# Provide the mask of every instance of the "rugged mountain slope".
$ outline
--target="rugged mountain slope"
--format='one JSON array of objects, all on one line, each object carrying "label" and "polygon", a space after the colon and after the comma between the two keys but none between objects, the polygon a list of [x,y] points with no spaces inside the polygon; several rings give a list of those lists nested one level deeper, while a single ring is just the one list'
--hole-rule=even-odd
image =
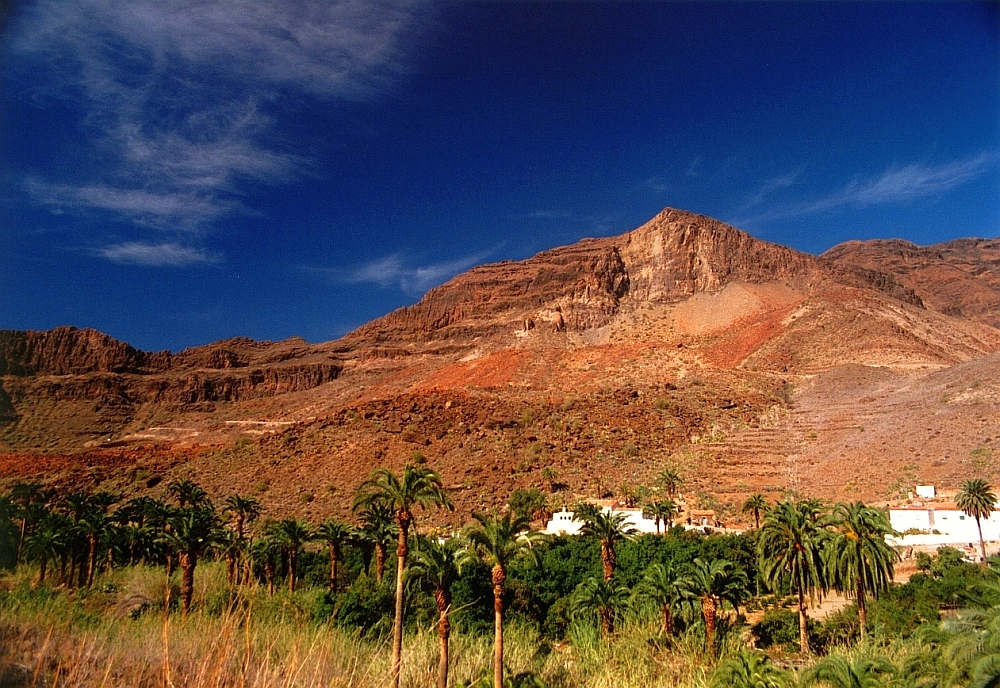
[{"label": "rugged mountain slope", "polygon": [[[888,242],[844,245],[819,258],[767,243],[709,218],[670,209],[623,236],[587,240],[521,261],[480,266],[429,292],[420,302],[374,321],[337,341],[313,346],[297,339],[274,343],[235,339],[174,354],[141,352],[97,332],[62,328],[46,333],[0,332],[0,442],[21,453],[0,461],[0,478],[35,469],[44,450],[46,474],[73,483],[102,480],[127,493],[150,488],[138,475],[198,477],[216,494],[256,490],[283,511],[319,516],[344,509],[347,494],[375,464],[398,466],[417,450],[443,472],[464,511],[499,504],[514,487],[544,486],[542,467],[557,469],[560,499],[647,483],[666,462],[683,467],[696,500],[711,505],[735,504],[746,491],[800,489],[840,495],[848,482],[861,498],[882,497],[885,475],[913,464],[929,479],[956,481],[971,469],[965,459],[1000,434],[999,419],[970,403],[953,403],[938,389],[951,370],[972,384],[986,385],[1000,342],[989,300],[1000,280],[994,242],[960,242],[886,256]],[[947,418],[949,453],[907,450],[909,441]],[[843,434],[856,425],[866,427],[865,443]],[[844,476],[839,489],[827,476]],[[972,297],[969,280],[983,286]]]},{"label": "rugged mountain slope", "polygon": [[974,320],[1000,328],[1000,239],[981,239],[967,238],[924,247],[901,240],[852,241],[836,246],[822,256],[837,265],[856,266],[892,273],[899,283],[916,293],[928,307],[942,313]]}]

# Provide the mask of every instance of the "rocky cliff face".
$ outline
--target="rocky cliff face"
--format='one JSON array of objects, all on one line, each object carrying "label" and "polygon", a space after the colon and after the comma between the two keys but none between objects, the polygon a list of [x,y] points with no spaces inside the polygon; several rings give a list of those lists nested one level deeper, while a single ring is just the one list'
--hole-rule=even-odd
[{"label": "rocky cliff face", "polygon": [[429,292],[419,303],[396,311],[349,334],[344,341],[356,347],[366,343],[465,342],[519,329],[545,327],[555,331],[580,331],[603,326],[617,314],[624,303],[674,303],[699,292],[716,291],[733,282],[790,284],[806,292],[824,280],[864,289],[874,289],[893,298],[921,307],[921,299],[908,287],[897,282],[892,275],[873,267],[826,260],[761,240],[712,218],[667,208],[643,226],[621,236],[586,240],[538,254],[529,260],[480,266]]},{"label": "rocky cliff face", "polygon": [[979,239],[969,238],[923,247],[901,240],[850,241],[832,248],[824,254],[823,258],[836,265],[848,268],[871,270],[892,274],[896,282],[918,295],[927,306],[941,313],[972,319],[996,327],[1000,327],[1000,239]]}]

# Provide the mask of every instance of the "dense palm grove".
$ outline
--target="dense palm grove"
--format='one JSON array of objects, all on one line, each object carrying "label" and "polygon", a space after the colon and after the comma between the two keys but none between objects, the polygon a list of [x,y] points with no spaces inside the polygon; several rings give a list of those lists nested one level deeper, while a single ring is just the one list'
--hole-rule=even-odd
[{"label": "dense palm grove", "polygon": [[[575,516],[584,523],[580,537],[547,537],[529,527],[537,505],[520,493],[503,513],[477,514],[463,533],[417,532],[417,511],[452,507],[438,475],[425,466],[408,464],[400,474],[378,468],[355,494],[356,523],[265,519],[266,507],[252,496],[232,495],[216,506],[202,488],[190,481],[171,482],[160,499],[144,496],[125,501],[107,492],[58,494],[33,483],[17,483],[0,500],[0,567],[33,571],[30,591],[0,587],[0,611],[31,594],[85,595],[105,576],[122,567],[154,567],[179,585],[165,585],[165,597],[130,611],[131,618],[156,612],[185,616],[199,610],[194,591],[200,563],[211,559],[224,566],[229,606],[250,592],[320,590],[307,613],[314,623],[331,623],[372,639],[391,638],[392,661],[386,683],[401,685],[404,634],[432,624],[438,636],[437,685],[545,686],[543,679],[528,672],[505,676],[505,627],[512,623],[533,628],[544,647],[576,637],[589,626],[604,643],[615,645],[620,624],[649,621],[651,647],[668,655],[695,639],[712,667],[707,679],[714,686],[955,686],[983,688],[1000,686],[1000,560],[977,567],[951,548],[917,556],[918,573],[903,585],[891,583],[899,554],[885,543],[892,530],[884,512],[859,502],[832,505],[801,497],[773,504],[756,494],[742,506],[756,527],[742,535],[703,534],[672,526],[679,475],[670,473],[662,495],[645,505],[664,525],[664,535],[637,535],[623,516],[579,503]],[[493,635],[494,660],[471,685],[449,677],[452,632]],[[996,499],[985,480],[966,481],[958,503],[977,520],[990,514]],[[833,590],[846,594],[854,604],[822,621],[809,617],[809,609]]]}]

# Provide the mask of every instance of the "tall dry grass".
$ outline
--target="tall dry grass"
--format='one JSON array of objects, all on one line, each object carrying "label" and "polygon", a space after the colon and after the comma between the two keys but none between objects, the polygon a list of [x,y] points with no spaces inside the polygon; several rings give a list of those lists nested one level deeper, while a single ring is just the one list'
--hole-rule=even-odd
[{"label": "tall dry grass", "polygon": [[[70,687],[203,688],[309,688],[330,687],[381,688],[388,683],[390,654],[388,643],[326,623],[315,622],[308,611],[314,590],[268,597],[265,590],[253,589],[234,595],[226,590],[224,569],[210,562],[197,569],[194,611],[186,617],[164,610],[169,589],[176,600],[176,580],[168,583],[161,570],[139,567],[117,570],[101,578],[91,591],[34,589],[29,568],[0,579],[0,673],[28,685]],[[553,688],[683,688],[703,685],[710,669],[697,636],[681,638],[669,649],[656,640],[656,621],[623,620],[613,643],[601,639],[593,625],[574,623],[568,642],[549,646],[531,629],[512,624],[507,630],[506,659],[510,673],[532,672]],[[436,677],[438,638],[432,627],[409,633],[405,640],[403,685],[412,688],[434,687]],[[492,659],[492,636],[457,634],[452,636],[452,681],[471,681],[489,669]]]}]

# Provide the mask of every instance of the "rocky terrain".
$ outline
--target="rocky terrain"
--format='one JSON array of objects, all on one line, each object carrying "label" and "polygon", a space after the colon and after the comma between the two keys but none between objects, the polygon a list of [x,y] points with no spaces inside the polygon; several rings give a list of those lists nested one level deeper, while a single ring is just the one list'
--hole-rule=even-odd
[{"label": "rocky terrain", "polygon": [[690,499],[730,515],[746,493],[761,490],[775,496],[790,490],[834,498],[883,499],[916,480],[952,485],[974,473],[998,476],[992,448],[1000,439],[1000,352],[1000,241],[967,239],[925,248],[898,241],[850,242],[816,257],[762,241],[709,218],[669,209],[632,232],[546,251],[526,261],[479,266],[430,291],[420,302],[367,324],[337,341],[314,345],[296,339],[273,343],[233,339],[172,354],[142,352],[95,331],[65,327],[47,332],[0,332],[0,449],[0,484],[30,473],[48,481],[137,493],[160,490],[163,479],[193,476],[219,497],[238,491],[258,494],[276,512],[318,516],[346,512],[352,490],[376,464],[397,468],[413,458],[435,465],[454,492],[459,515],[501,504],[515,487],[539,487],[557,503],[583,495],[622,494],[648,484],[666,464],[682,469]]}]

